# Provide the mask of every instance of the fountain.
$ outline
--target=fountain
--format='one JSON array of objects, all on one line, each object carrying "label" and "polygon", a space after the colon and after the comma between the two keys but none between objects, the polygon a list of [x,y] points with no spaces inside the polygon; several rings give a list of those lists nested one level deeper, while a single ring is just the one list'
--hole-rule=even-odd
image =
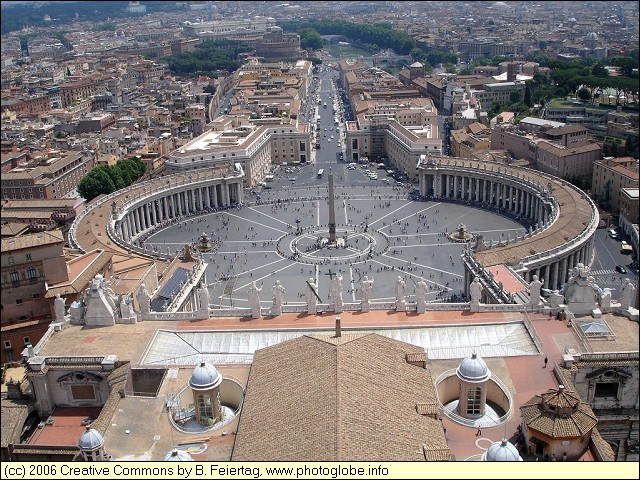
[{"label": "fountain", "polygon": [[473,234],[469,232],[464,224],[459,224],[456,230],[448,235],[451,240],[455,242],[468,242],[473,238]]}]

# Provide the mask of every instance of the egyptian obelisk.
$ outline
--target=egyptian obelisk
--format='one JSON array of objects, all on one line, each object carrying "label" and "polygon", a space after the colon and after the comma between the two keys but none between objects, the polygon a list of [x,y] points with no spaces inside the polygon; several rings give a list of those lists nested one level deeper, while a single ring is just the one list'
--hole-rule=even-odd
[{"label": "egyptian obelisk", "polygon": [[329,198],[328,202],[329,212],[329,244],[336,244],[336,234],[335,211],[335,206],[333,188],[333,174],[330,169],[328,176],[328,194]]}]

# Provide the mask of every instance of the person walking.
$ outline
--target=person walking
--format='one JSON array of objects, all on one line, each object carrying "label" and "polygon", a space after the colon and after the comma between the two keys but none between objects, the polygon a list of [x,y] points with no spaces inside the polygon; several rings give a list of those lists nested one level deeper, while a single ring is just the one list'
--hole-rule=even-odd
[{"label": "person walking", "polygon": [[546,368],[547,366],[548,361],[548,357],[546,356],[545,355],[544,362],[544,367],[542,368]]},{"label": "person walking", "polygon": [[480,427],[477,428],[476,437],[483,435],[482,434],[482,432]]}]

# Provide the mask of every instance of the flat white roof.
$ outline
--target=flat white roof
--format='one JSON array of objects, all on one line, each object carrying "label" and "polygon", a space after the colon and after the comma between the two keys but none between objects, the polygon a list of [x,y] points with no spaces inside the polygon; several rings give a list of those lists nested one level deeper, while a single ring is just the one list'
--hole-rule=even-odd
[{"label": "flat white roof", "polygon": [[[299,329],[293,330],[194,331],[175,331],[159,330],[152,340],[140,363],[147,365],[192,365],[205,361],[214,365],[235,364],[250,364],[256,350],[307,334],[332,334],[333,329]],[[485,358],[530,355],[535,355],[539,353],[526,327],[520,322],[471,325],[397,328],[343,329],[343,332],[375,333],[423,347],[429,359],[446,359],[463,358],[475,353]]]},{"label": "flat white roof", "polygon": [[555,128],[557,127],[561,127],[566,125],[566,123],[554,121],[549,120],[535,117],[524,117],[519,123],[524,123],[541,126],[545,125],[549,125]]}]

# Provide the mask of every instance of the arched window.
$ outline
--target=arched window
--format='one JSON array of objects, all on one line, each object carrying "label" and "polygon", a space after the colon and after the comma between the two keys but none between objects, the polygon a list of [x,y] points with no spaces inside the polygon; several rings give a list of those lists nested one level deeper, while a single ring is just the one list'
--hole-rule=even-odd
[{"label": "arched window", "polygon": [[37,279],[37,273],[35,268],[33,267],[29,267],[27,270],[27,276],[30,282],[34,283]]},{"label": "arched window", "polygon": [[11,281],[14,285],[19,284],[19,276],[17,271],[15,270],[11,270],[10,273],[10,279]]}]

